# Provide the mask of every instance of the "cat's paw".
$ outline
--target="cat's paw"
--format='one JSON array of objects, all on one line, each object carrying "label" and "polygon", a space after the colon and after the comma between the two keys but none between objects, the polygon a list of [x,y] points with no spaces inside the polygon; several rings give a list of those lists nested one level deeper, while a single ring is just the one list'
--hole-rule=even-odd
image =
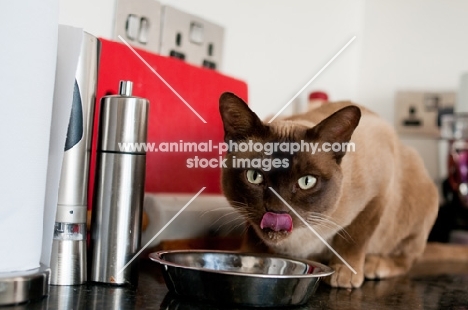
[{"label": "cat's paw", "polygon": [[406,259],[400,257],[398,258],[394,258],[385,256],[375,255],[367,255],[365,261],[364,268],[364,272],[365,278],[370,279],[380,279],[387,278],[400,275],[405,273],[409,268],[409,264]]},{"label": "cat's paw", "polygon": [[325,278],[324,281],[328,284],[333,287],[346,288],[357,288],[361,286],[364,280],[364,275],[362,270],[357,270],[357,274],[354,274],[346,265],[342,264],[335,264],[330,266],[336,271],[330,276]]}]

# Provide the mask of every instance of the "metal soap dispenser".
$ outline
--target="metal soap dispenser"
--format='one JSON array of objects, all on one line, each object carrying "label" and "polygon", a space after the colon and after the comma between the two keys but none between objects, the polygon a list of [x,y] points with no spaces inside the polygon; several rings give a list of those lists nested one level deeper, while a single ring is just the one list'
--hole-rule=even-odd
[{"label": "metal soap dispenser", "polygon": [[149,104],[148,100],[132,96],[132,81],[120,81],[119,95],[105,96],[101,100],[97,163],[92,216],[91,245],[91,281],[120,285],[125,284],[137,284],[138,267],[137,260],[126,266],[133,258],[140,246],[142,209],[144,195],[146,154],[144,148],[137,148],[147,142],[147,124]]}]

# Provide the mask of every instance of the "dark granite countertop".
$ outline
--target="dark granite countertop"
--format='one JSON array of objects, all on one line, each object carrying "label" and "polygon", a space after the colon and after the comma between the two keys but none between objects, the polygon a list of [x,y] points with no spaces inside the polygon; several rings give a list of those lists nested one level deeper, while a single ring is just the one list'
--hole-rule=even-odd
[{"label": "dark granite countertop", "polygon": [[[468,264],[451,264],[423,264],[415,266],[408,276],[381,281],[368,281],[359,289],[352,290],[331,288],[322,283],[313,297],[307,305],[288,309],[447,309],[468,309]],[[97,285],[68,286],[50,286],[49,296],[39,301],[31,302],[27,304],[1,308],[6,310],[33,309],[177,309],[224,309],[214,306],[185,301],[171,295],[165,285],[157,264],[150,261],[143,260],[140,265],[141,269],[138,289]]]}]

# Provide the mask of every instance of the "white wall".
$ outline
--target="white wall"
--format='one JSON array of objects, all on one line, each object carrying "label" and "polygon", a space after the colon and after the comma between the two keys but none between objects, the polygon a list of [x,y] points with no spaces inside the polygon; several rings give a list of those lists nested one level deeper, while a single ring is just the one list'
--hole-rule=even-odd
[{"label": "white wall", "polygon": [[60,11],[59,16],[59,23],[84,28],[85,31],[99,37],[111,38],[113,29],[114,13],[116,4],[116,0],[59,0],[59,7]]},{"label": "white wall", "polygon": [[[249,83],[251,105],[263,117],[277,112],[352,36],[357,34],[357,39],[300,97],[304,104],[308,91],[315,89],[324,89],[329,92],[332,100],[350,99],[370,107],[389,121],[393,122],[394,92],[401,89],[455,90],[458,86],[459,75],[464,71],[468,71],[468,0],[335,0],[331,1],[281,0],[161,0],[161,2],[200,16],[224,26],[226,30],[223,73],[243,79]],[[60,0],[60,22],[83,27],[88,31],[98,36],[111,38],[115,0]]]},{"label": "white wall", "polygon": [[[299,98],[305,104],[308,93],[315,89],[323,89],[329,93],[332,100],[349,99],[369,107],[393,124],[394,110],[394,93],[399,90],[457,90],[461,72],[468,72],[468,0],[335,0],[331,1],[281,0],[160,0],[164,3],[223,25],[226,30],[223,72],[242,79],[248,82],[250,103],[255,111],[263,118],[273,115],[355,34],[357,39],[330,67],[323,72]],[[93,34],[110,38],[115,4],[113,0],[61,0],[60,22],[84,27]],[[415,146],[423,157],[435,180],[446,174],[442,164],[435,168],[436,163],[446,161],[438,156],[437,141],[407,138],[406,142]],[[292,107],[284,112],[292,112]]]},{"label": "white wall", "polygon": [[468,70],[468,1],[460,0],[452,0],[448,1],[440,0],[367,0],[365,3],[363,48],[360,60],[360,69],[357,100],[376,111],[389,121],[393,122],[394,108],[394,93],[398,90],[456,90],[461,73]]},{"label": "white wall", "polygon": [[[258,0],[254,1],[244,0],[167,0],[163,2],[203,17],[225,26],[226,30],[224,72],[241,78],[249,82],[250,102],[255,110],[262,116],[274,114],[290,100],[353,35],[360,35],[362,1],[322,1],[318,0],[310,1]],[[309,89],[322,88],[327,90],[333,99],[343,99],[355,97],[359,38],[311,85]],[[307,92],[301,97],[305,99]]]},{"label": "white wall", "polygon": [[[359,61],[360,66],[356,101],[368,106],[390,122],[394,123],[394,93],[399,90],[442,90],[457,91],[461,72],[468,72],[468,1],[460,0],[391,0],[366,0],[364,10],[362,52]],[[447,145],[442,141],[412,136],[414,137],[402,137],[404,142],[416,148],[422,157],[430,174],[435,181],[439,182],[447,176],[446,158]]]},{"label": "white wall", "polygon": [[[289,101],[353,35],[358,35],[357,39],[308,89],[325,89],[334,100],[354,98],[356,96],[360,35],[363,7],[362,0],[307,1],[303,0],[286,1],[282,0],[258,0],[254,1],[242,0],[166,0],[161,2],[202,17],[224,26],[226,30],[224,55],[223,72],[246,81],[249,86],[249,100],[253,108],[263,117],[274,114]],[[92,1],[88,0],[61,0],[60,22],[83,27],[94,35],[110,38],[112,33],[113,14],[116,2],[109,0]],[[308,92],[307,90],[301,97],[304,104]]]}]

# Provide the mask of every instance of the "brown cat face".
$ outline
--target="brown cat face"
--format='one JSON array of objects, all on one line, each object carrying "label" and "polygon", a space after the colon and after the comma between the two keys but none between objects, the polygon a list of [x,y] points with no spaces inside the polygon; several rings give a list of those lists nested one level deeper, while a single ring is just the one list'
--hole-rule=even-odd
[{"label": "brown cat face", "polygon": [[[230,93],[224,93],[220,99],[220,110],[225,132],[225,141],[231,147],[226,156],[226,167],[222,173],[222,186],[224,194],[230,202],[246,219],[265,243],[272,244],[280,242],[289,236],[292,230],[305,225],[294,215],[286,204],[279,199],[272,190],[276,192],[310,224],[314,224],[319,216],[324,216],[332,212],[336,206],[336,201],[341,188],[342,176],[340,163],[345,153],[344,151],[318,152],[311,154],[311,149],[292,152],[293,144],[303,145],[313,143],[320,148],[323,143],[341,143],[349,141],[352,133],[359,122],[360,109],[351,105],[333,114],[312,128],[290,122],[281,122],[269,124],[263,124],[241,99]],[[242,143],[251,146],[246,150],[240,147]],[[264,148],[259,151],[261,144]]]}]

